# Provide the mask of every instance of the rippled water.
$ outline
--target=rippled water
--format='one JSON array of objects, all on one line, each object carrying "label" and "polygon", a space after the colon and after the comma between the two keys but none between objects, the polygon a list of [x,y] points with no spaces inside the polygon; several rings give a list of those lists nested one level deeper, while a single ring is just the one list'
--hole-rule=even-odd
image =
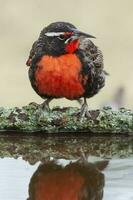
[{"label": "rippled water", "polygon": [[[28,187],[30,180],[31,177],[36,170],[39,165],[40,162],[36,163],[35,165],[31,165],[27,162],[23,160],[20,158],[16,159],[10,158],[2,158],[4,159],[0,159],[0,179],[1,177],[0,185],[0,200],[25,200],[28,196]],[[133,160],[131,159],[114,159],[110,161],[109,165],[104,171],[106,184],[104,190],[104,199],[102,200],[133,200]],[[65,164],[69,162],[65,160],[61,160],[61,164]]]}]

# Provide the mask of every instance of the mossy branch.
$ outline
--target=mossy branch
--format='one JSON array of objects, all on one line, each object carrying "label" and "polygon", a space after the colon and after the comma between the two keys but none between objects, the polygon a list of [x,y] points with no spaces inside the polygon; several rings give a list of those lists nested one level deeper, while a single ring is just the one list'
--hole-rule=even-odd
[{"label": "mossy branch", "polygon": [[123,108],[122,108],[117,111],[113,111],[110,107],[106,107],[102,109],[98,110],[90,110],[91,118],[85,118],[81,124],[80,119],[80,110],[74,107],[62,108],[57,107],[53,108],[50,112],[42,110],[34,102],[28,105],[21,108],[16,107],[8,109],[0,107],[0,132],[6,131],[31,132],[36,132],[40,131],[44,133],[60,133],[64,132],[69,133],[69,132],[80,133],[85,133],[83,132],[90,133],[101,134],[105,133],[122,134],[128,133],[127,134],[133,135],[133,111]]}]

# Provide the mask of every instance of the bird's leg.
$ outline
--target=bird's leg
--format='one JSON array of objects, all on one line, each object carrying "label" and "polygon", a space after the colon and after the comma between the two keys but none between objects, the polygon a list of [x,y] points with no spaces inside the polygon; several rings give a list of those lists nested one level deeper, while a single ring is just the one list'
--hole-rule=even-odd
[{"label": "bird's leg", "polygon": [[81,117],[80,121],[82,122],[84,120],[85,116],[89,118],[91,117],[90,113],[89,112],[87,102],[85,96],[84,98],[84,102],[81,107]]},{"label": "bird's leg", "polygon": [[43,102],[40,106],[41,106],[41,109],[48,111],[50,111],[49,103],[53,100],[53,98],[49,98]]},{"label": "bird's leg", "polygon": [[46,116],[46,112],[49,112],[50,110],[49,104],[52,100],[54,98],[50,98],[46,100],[44,102],[38,106],[38,110],[36,112],[37,115],[40,120],[44,118]]}]

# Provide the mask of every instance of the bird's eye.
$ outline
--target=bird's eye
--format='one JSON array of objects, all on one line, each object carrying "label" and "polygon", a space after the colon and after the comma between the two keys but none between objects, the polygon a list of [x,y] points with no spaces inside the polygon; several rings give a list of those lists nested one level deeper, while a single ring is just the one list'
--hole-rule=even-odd
[{"label": "bird's eye", "polygon": [[58,39],[61,40],[65,40],[66,38],[66,36],[65,35],[62,35],[58,36]]}]

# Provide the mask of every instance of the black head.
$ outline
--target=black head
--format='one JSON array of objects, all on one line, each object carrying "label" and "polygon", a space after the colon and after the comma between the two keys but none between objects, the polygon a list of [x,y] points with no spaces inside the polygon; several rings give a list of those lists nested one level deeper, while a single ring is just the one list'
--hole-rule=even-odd
[{"label": "black head", "polygon": [[44,52],[49,55],[55,55],[53,56],[61,55],[67,53],[72,53],[77,50],[80,42],[80,37],[82,36],[90,38],[95,38],[95,37],[88,34],[84,33],[80,31],[73,25],[69,23],[63,22],[54,22],[56,23],[52,23],[48,26],[43,29],[40,34],[38,41],[38,45],[41,51]]}]

